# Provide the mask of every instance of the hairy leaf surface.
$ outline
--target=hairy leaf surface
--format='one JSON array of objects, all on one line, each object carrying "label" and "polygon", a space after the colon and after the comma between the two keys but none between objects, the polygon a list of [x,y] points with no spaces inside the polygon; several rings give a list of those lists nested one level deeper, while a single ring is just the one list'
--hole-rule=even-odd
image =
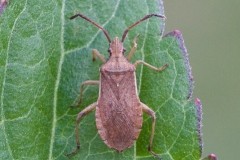
[{"label": "hairy leaf surface", "polygon": [[[5,7],[0,17],[0,125],[0,159],[67,159],[65,154],[71,152],[75,147],[75,139],[74,130],[77,113],[90,104],[96,101],[98,97],[98,86],[85,87],[83,101],[79,108],[73,109],[69,107],[75,100],[79,93],[80,84],[86,80],[99,80],[100,61],[92,62],[91,49],[97,49],[107,58],[108,43],[103,33],[94,26],[79,18],[70,21],[69,17],[80,12],[101,25],[108,31],[112,39],[116,36],[120,37],[127,27],[147,14],[156,13],[164,15],[162,0],[150,0],[146,1],[138,0],[119,0],[115,1],[105,0],[100,1],[52,0],[33,1],[19,0],[12,1]],[[156,112],[157,120],[156,129],[153,146],[153,150],[165,160],[175,160],[182,159],[186,160],[201,159],[201,139],[200,135],[201,119],[201,104],[199,100],[192,101],[192,78],[187,53],[182,36],[178,30],[163,36],[164,20],[153,17],[130,31],[124,43],[128,54],[134,37],[139,34],[137,51],[131,61],[143,60],[152,65],[159,67],[165,64],[169,64],[168,68],[162,72],[158,73],[143,66],[137,67],[137,78],[138,90],[141,101],[149,106]],[[134,146],[121,153],[116,152],[105,145],[100,138],[96,131],[94,112],[82,120],[80,124],[80,132],[81,150],[73,159],[97,160],[101,159],[110,160],[128,160],[137,159],[145,160],[154,158],[147,151],[151,128],[151,119],[144,114],[144,124],[139,138]]]}]

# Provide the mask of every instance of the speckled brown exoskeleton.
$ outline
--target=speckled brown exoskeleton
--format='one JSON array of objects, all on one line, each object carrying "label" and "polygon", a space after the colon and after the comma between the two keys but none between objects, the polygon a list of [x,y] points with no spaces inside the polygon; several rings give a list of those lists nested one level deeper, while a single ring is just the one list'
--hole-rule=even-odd
[{"label": "speckled brown exoskeleton", "polygon": [[147,15],[127,28],[124,32],[120,41],[118,37],[111,41],[109,34],[105,29],[82,14],[76,14],[69,19],[73,19],[79,16],[80,17],[91,23],[103,31],[109,43],[109,47],[108,51],[110,56],[108,60],[106,61],[103,55],[94,49],[93,52],[93,60],[99,58],[104,63],[100,69],[100,81],[89,80],[82,83],[80,89],[80,94],[74,106],[78,106],[81,103],[83,91],[83,87],[87,85],[100,85],[99,90],[99,95],[98,100],[87,107],[80,112],[77,117],[75,131],[77,148],[68,155],[69,156],[74,155],[80,149],[80,145],[78,128],[80,120],[91,111],[96,110],[96,124],[100,137],[109,148],[112,148],[120,152],[132,146],[134,142],[138,137],[142,127],[143,117],[143,112],[152,117],[152,127],[148,149],[148,150],[155,158],[158,155],[152,151],[152,144],[154,135],[156,118],[155,112],[146,105],[140,101],[138,95],[135,72],[136,68],[140,63],[154,70],[159,72],[163,70],[167,67],[167,64],[159,68],[157,68],[141,60],[138,60],[133,64],[129,62],[135,51],[137,46],[137,37],[134,38],[134,45],[127,56],[124,55],[125,50],[123,44],[125,38],[129,30],[143,21],[153,16],[163,18],[164,16],[156,14]]}]

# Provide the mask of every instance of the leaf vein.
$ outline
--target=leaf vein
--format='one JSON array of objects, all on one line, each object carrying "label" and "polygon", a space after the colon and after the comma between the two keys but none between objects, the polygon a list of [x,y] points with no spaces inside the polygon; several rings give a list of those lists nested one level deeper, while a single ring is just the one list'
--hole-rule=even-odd
[{"label": "leaf vein", "polygon": [[61,18],[61,23],[62,21],[61,28],[60,46],[61,50],[60,59],[58,67],[57,77],[54,90],[53,110],[53,116],[52,125],[51,138],[49,150],[49,154],[48,159],[51,160],[53,156],[53,150],[55,135],[57,119],[57,113],[56,115],[57,108],[57,104],[58,94],[57,96],[58,91],[59,83],[60,85],[61,72],[64,59],[64,26],[65,21],[64,17],[65,5],[65,0],[62,1]]},{"label": "leaf vein", "polygon": [[9,37],[8,45],[7,46],[6,59],[4,69],[3,78],[3,82],[1,96],[1,105],[0,103],[1,109],[1,115],[3,132],[6,142],[7,149],[9,153],[12,158],[13,159],[14,159],[13,156],[12,151],[9,144],[5,128],[5,123],[4,125],[5,120],[4,109],[4,95],[6,80],[8,66],[9,54],[10,45],[13,33],[14,30],[17,22],[21,16],[22,14],[26,9],[27,4],[27,0],[25,2],[25,4],[22,10],[16,18],[13,24]]},{"label": "leaf vein", "polygon": [[[185,108],[182,104],[181,107],[182,105],[183,116],[184,120],[183,118],[183,122],[180,129],[179,130],[179,131],[175,140],[169,148],[167,152],[170,153],[170,152],[173,147],[177,142],[178,138],[179,138],[182,131],[183,131],[186,120],[186,113]],[[174,101],[179,104],[179,102],[175,99],[173,98]]]},{"label": "leaf vein", "polygon": [[172,40],[171,44],[170,42],[168,49],[167,47],[167,52],[170,58],[173,62],[173,67],[175,76],[173,80],[173,82],[171,86],[172,86],[170,96],[170,98],[173,98],[173,93],[176,80],[177,76],[177,71],[175,61],[174,59],[169,52],[169,48],[174,42],[174,40]]}]

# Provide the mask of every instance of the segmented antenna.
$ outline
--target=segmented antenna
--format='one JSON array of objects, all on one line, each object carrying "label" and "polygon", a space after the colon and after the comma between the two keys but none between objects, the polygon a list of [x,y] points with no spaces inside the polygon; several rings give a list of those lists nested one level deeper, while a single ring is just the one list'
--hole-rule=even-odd
[{"label": "segmented antenna", "polygon": [[72,19],[73,19],[79,16],[80,17],[91,23],[97,27],[97,28],[101,29],[104,33],[109,43],[111,43],[111,40],[109,35],[107,31],[102,27],[98,24],[87,17],[79,13],[75,15],[69,18]]},{"label": "segmented antenna", "polygon": [[165,16],[157,14],[151,14],[147,15],[141,19],[130,26],[125,30],[122,36],[122,41],[123,43],[129,30],[136,26],[137,25],[145,20],[146,20],[154,16],[157,17],[164,19],[167,18]]}]

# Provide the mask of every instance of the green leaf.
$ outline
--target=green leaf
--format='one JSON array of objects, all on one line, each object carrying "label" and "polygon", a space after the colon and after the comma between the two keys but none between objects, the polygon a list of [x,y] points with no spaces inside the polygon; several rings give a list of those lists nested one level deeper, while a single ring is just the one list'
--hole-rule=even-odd
[{"label": "green leaf", "polygon": [[[35,1],[26,1],[20,0],[9,3],[0,17],[0,128],[0,159],[67,159],[65,154],[71,152],[76,147],[74,134],[75,120],[78,112],[98,99],[98,87],[87,87],[84,91],[83,101],[78,109],[69,108],[79,94],[80,83],[86,80],[99,80],[100,61],[92,62],[91,49],[97,49],[107,57],[108,43],[103,33],[98,29],[82,19],[68,20],[73,15],[80,12],[100,24],[108,31],[112,38],[116,36],[121,36],[123,31],[130,25],[147,14],[152,13],[164,14],[162,0],[150,1],[128,0],[114,1],[107,0],[97,1],[64,1],[49,0]],[[152,65],[159,67],[165,64],[170,64],[162,73],[157,73],[143,66],[137,68],[137,76],[138,90],[141,101],[149,106],[156,112],[157,120],[156,129],[153,146],[153,150],[165,160],[175,160],[182,159],[186,160],[201,159],[201,104],[198,99],[194,102],[191,97],[192,93],[192,76],[182,36],[179,31],[175,31],[163,37],[164,21],[155,17],[144,22],[130,31],[124,43],[125,47],[129,52],[134,37],[139,33],[138,48],[132,60],[134,62],[139,59],[143,60]],[[142,131],[139,138],[134,146],[121,153],[108,148],[101,140],[96,130],[94,112],[82,119],[80,126],[81,151],[72,159],[85,159],[89,160],[100,159],[122,159],[127,160],[138,159],[145,160],[154,158],[147,151],[151,128],[151,119],[145,115]]]}]

